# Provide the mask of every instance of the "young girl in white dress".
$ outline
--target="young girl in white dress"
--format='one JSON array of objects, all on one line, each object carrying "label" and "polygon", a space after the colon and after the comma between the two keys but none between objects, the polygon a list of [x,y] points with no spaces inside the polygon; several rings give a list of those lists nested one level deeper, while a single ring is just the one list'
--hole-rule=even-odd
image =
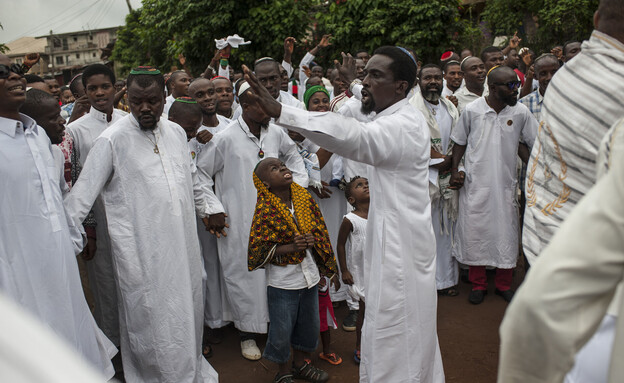
[{"label": "young girl in white dress", "polygon": [[360,362],[361,329],[365,311],[363,278],[365,237],[370,199],[368,180],[362,177],[356,176],[349,181],[345,188],[345,196],[348,202],[353,206],[354,210],[345,215],[339,231],[337,248],[338,258],[342,275],[342,281],[349,286],[349,294],[356,300],[360,300],[360,307],[356,327],[356,348],[354,352],[354,358],[356,362]]}]

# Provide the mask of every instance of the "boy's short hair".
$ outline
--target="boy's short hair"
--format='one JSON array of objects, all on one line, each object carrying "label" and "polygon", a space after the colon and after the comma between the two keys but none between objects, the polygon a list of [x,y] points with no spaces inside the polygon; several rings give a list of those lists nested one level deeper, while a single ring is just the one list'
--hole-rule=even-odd
[{"label": "boy's short hair", "polygon": [[58,104],[55,97],[49,93],[38,89],[31,89],[26,92],[26,99],[24,103],[20,108],[20,112],[36,120],[40,117],[42,112],[41,108],[42,104],[47,102],[54,103]]},{"label": "boy's short hair", "polygon": [[109,78],[110,82],[114,85],[116,81],[115,75],[113,71],[107,66],[103,64],[91,64],[85,68],[85,69],[82,73],[82,77],[81,79],[84,87],[86,88],[88,79],[92,76],[102,74]]},{"label": "boy's short hair", "polygon": [[[345,198],[348,200],[352,195],[351,194],[352,188],[355,183],[358,179],[360,179],[365,178],[358,175],[357,175],[353,177],[346,183],[344,190],[345,194]],[[352,204],[350,204],[354,206],[356,205]]]}]

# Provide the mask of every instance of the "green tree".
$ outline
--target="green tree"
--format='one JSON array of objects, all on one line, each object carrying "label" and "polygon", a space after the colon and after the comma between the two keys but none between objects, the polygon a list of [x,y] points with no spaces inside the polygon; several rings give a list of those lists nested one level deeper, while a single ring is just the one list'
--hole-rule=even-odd
[{"label": "green tree", "polygon": [[158,67],[164,70],[173,64],[173,59],[167,56],[167,38],[163,34],[157,33],[157,29],[152,26],[145,23],[144,16],[144,8],[131,11],[126,18],[126,25],[118,30],[114,49],[111,59],[121,64],[122,71],[127,73],[131,68],[142,65],[150,65]]},{"label": "green tree", "polygon": [[[6,53],[8,51],[8,47],[3,43],[0,43],[0,53]],[[1,23],[0,24],[0,29],[4,29]]]},{"label": "green tree", "polygon": [[[509,0],[491,0],[486,3],[486,7],[480,17],[485,22],[494,35],[504,35],[511,36],[516,30],[524,41],[521,45],[528,45],[538,53],[548,51],[555,45],[564,43],[569,40],[577,40],[581,41],[588,38],[593,28],[593,15],[598,6],[599,0],[529,0],[525,1]],[[536,27],[533,31],[526,27],[529,22],[535,23]]]},{"label": "green tree", "polygon": [[423,61],[437,62],[442,52],[457,45],[459,34],[463,29],[465,24],[460,18],[458,0],[399,1],[395,0],[338,0],[319,10],[315,15],[319,34],[330,33],[334,36],[334,44],[337,53],[334,58],[338,57],[340,51],[353,52],[359,49],[365,49],[370,52],[381,45],[399,45],[414,50]]},{"label": "green tree", "polygon": [[300,40],[305,36],[309,27],[309,10],[318,2],[311,0],[278,0],[272,1],[252,0],[144,0],[142,8],[128,15],[125,27],[120,30],[112,58],[121,61],[126,68],[140,63],[154,65],[167,72],[172,65],[178,65],[177,58],[180,53],[184,54],[192,71],[196,75],[202,73],[215,54],[215,40],[236,33],[253,43],[233,51],[232,64],[237,68],[242,62],[251,65],[254,59],[264,56],[280,58],[283,53],[283,40],[290,35]]}]

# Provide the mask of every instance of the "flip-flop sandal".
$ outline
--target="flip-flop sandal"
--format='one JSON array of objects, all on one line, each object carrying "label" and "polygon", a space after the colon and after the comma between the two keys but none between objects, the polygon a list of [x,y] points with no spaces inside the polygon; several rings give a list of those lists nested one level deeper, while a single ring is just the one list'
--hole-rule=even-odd
[{"label": "flip-flop sandal", "polygon": [[455,287],[449,287],[449,288],[438,290],[438,295],[443,296],[451,296],[451,297],[459,295],[459,293]]},{"label": "flip-flop sandal", "polygon": [[321,352],[319,355],[319,358],[324,360],[328,362],[333,365],[338,365],[342,363],[342,358],[334,353],[331,353],[325,354]]},{"label": "flip-flop sandal", "polygon": [[360,364],[361,359],[361,355],[360,350],[354,350],[354,359],[357,364]]},{"label": "flip-flop sandal", "polygon": [[202,347],[202,353],[205,359],[207,359],[213,356],[213,352],[212,347],[208,344],[204,344]]}]

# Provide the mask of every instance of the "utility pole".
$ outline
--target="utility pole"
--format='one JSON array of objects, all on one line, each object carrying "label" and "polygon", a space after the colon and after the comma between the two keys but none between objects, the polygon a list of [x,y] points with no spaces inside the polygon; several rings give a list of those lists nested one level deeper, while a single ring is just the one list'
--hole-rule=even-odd
[{"label": "utility pole", "polygon": [[130,13],[133,10],[130,3],[130,0],[126,0],[126,3],[128,7]]}]

